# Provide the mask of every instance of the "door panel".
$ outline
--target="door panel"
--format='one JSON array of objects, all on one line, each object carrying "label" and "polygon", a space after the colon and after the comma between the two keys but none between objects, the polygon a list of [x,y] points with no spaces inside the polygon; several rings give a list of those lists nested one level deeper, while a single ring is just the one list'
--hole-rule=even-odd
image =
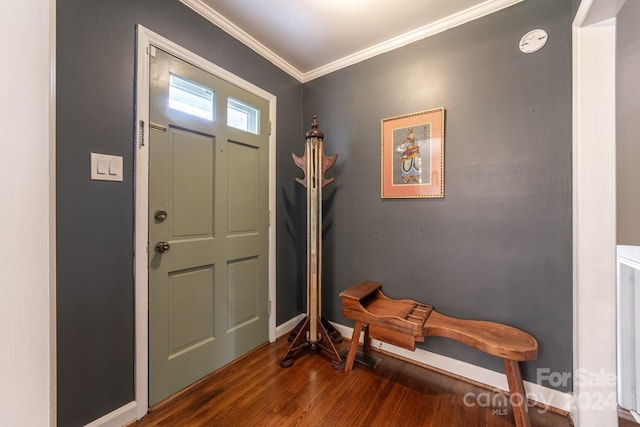
[{"label": "door panel", "polygon": [[215,338],[214,333],[215,329],[214,318],[212,309],[215,305],[215,297],[214,266],[210,265],[194,269],[172,272],[169,276],[169,303],[168,312],[169,334],[169,359],[177,357],[181,354],[198,346],[206,345]]},{"label": "door panel", "polygon": [[228,268],[229,273],[228,288],[228,308],[227,330],[230,331],[259,320],[259,309],[258,311],[260,293],[259,292],[259,265],[256,257],[247,259],[237,260],[229,263]]},{"label": "door panel", "polygon": [[[213,207],[215,179],[214,173],[215,161],[214,138],[180,129],[170,128],[171,136],[171,149],[173,161],[169,170],[172,200],[171,204],[173,213],[171,223],[172,227],[171,234],[172,238],[200,236],[212,237],[215,208]],[[199,185],[194,185],[195,181]]]},{"label": "door panel", "polygon": [[228,182],[229,190],[228,207],[229,223],[228,234],[258,233],[259,200],[260,188],[259,183],[260,174],[259,149],[234,142],[229,142],[228,147]]},{"label": "door panel", "polygon": [[[268,133],[268,102],[230,84],[156,48],[156,56],[151,58],[150,121],[158,126],[152,126],[149,143],[149,401],[153,405],[268,340]],[[261,133],[257,135],[227,126],[227,100],[229,96],[255,107],[259,117]],[[155,251],[156,242],[167,242],[170,248],[165,252]],[[166,219],[155,219],[157,210],[167,211]],[[212,118],[202,114],[203,110],[213,110]],[[176,96],[170,100],[171,90]]]}]

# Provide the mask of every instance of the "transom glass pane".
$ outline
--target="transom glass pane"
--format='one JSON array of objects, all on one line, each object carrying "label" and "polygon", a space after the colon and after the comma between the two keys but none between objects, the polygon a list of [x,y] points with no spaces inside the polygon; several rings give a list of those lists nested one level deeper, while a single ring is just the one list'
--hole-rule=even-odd
[{"label": "transom glass pane", "polygon": [[244,131],[258,135],[259,131],[260,111],[255,107],[238,100],[230,97],[227,103],[227,125]]},{"label": "transom glass pane", "polygon": [[174,74],[170,74],[169,107],[173,109],[211,121],[214,119],[214,92],[212,89]]}]

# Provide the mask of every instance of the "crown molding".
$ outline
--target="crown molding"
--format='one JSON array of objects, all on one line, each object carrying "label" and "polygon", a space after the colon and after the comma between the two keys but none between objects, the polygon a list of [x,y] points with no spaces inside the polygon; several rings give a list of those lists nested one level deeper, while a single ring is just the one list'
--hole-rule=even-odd
[{"label": "crown molding", "polygon": [[179,0],[184,4],[227,33],[241,42],[272,63],[302,83],[304,74],[261,43],[206,4],[201,0]]},{"label": "crown molding", "polygon": [[302,83],[310,81],[330,73],[403,46],[439,33],[493,13],[521,2],[524,0],[488,0],[482,3],[422,27],[357,52],[308,72],[302,72],[290,64],[254,38],[248,34],[200,0],[179,0],[184,4],[241,42]]},{"label": "crown molding", "polygon": [[624,4],[626,0],[582,0],[576,13],[573,24],[579,27],[587,26],[611,19],[612,17],[616,17],[619,11]]},{"label": "crown molding", "polygon": [[373,57],[393,50],[439,33],[493,13],[523,1],[524,0],[487,0],[485,2],[409,32],[362,50],[303,74],[302,82],[306,82]]}]

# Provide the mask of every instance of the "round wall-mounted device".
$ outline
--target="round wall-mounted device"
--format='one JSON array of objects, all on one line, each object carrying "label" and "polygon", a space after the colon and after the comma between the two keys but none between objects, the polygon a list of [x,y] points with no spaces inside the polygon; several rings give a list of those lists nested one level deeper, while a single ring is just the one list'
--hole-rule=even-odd
[{"label": "round wall-mounted device", "polygon": [[546,31],[542,29],[535,29],[525,34],[521,39],[519,45],[520,50],[525,53],[532,53],[538,51],[544,47],[548,39],[548,35]]}]

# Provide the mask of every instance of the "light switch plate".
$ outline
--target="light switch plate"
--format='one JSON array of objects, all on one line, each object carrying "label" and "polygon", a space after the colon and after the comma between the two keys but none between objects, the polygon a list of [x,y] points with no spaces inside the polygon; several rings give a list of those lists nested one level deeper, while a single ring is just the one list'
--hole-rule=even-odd
[{"label": "light switch plate", "polygon": [[91,179],[94,180],[117,181],[123,181],[123,157],[119,156],[109,155],[97,153],[91,153]]}]

